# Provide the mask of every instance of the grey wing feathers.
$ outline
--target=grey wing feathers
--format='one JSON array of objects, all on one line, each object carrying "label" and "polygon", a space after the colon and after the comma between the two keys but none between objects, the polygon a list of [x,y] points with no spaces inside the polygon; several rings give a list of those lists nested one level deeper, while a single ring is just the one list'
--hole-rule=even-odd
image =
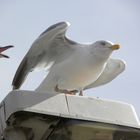
[{"label": "grey wing feathers", "polygon": [[[17,70],[12,82],[13,90],[18,89],[19,89],[25,80],[29,73],[30,72],[32,72],[36,67],[41,60],[41,55],[43,54],[38,54],[35,56],[30,56],[30,52],[29,54],[28,52],[21,62]],[[44,53],[43,51],[42,53]],[[32,61],[33,60],[35,61]]]},{"label": "grey wing feathers", "polygon": [[66,58],[75,50],[75,46],[76,42],[70,40],[65,37],[65,33],[69,25],[69,23],[67,22],[61,22],[51,26],[38,37],[32,45],[26,56],[25,56],[18,69],[15,75],[14,79],[12,83],[13,87],[13,89],[17,89],[20,88],[20,87],[26,78],[29,72],[43,65],[43,69],[44,67],[46,68],[51,62],[55,62],[56,63],[64,60],[64,56]]},{"label": "grey wing feathers", "polygon": [[57,23],[53,25],[48,28],[42,33],[41,32],[40,37],[46,33],[57,28],[59,26],[65,26],[65,27],[69,26],[69,23],[67,22],[60,22],[58,23]]},{"label": "grey wing feathers", "polygon": [[84,88],[87,89],[88,89],[100,86],[106,84],[110,82],[114,79],[121,73],[125,70],[125,62],[122,60],[118,59],[114,59],[110,58],[108,61],[106,66],[104,70],[98,79],[94,82],[86,87]]},{"label": "grey wing feathers", "polygon": [[28,67],[27,63],[27,59],[25,58],[24,58],[18,68],[14,77],[13,82],[12,80],[13,89],[18,89],[24,81],[28,74],[28,68],[26,67]]}]

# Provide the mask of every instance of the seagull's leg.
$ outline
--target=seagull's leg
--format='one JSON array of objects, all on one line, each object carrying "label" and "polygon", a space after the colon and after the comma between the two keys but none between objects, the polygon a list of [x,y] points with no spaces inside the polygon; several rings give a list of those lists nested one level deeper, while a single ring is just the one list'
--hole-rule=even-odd
[{"label": "seagull's leg", "polygon": [[79,96],[83,96],[83,90],[80,90]]},{"label": "seagull's leg", "polygon": [[59,90],[58,85],[55,86],[55,91],[61,93],[70,94],[71,95],[75,95],[77,91],[76,90],[70,91],[64,89],[60,89]]}]

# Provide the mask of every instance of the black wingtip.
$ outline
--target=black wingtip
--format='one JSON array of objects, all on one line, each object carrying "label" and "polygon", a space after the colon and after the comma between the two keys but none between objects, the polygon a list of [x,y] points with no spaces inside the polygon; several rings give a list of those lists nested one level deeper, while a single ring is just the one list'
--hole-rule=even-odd
[{"label": "black wingtip", "polygon": [[17,90],[18,88],[16,86],[12,85],[12,90]]},{"label": "black wingtip", "polygon": [[13,48],[15,46],[11,45],[8,45],[4,47],[10,48]]},{"label": "black wingtip", "polygon": [[19,89],[23,83],[26,78],[28,74],[27,64],[27,60],[24,58],[20,64],[17,70],[12,82],[13,90]]}]

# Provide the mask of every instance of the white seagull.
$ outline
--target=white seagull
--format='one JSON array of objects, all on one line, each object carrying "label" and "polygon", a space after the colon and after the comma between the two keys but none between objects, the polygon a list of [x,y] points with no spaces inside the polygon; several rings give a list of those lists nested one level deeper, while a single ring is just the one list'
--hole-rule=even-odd
[{"label": "white seagull", "polygon": [[113,44],[112,42],[108,41],[101,40],[91,44],[81,44],[73,41],[69,39],[65,36],[67,30],[70,24],[67,22],[61,22],[51,26],[37,38],[24,58],[18,68],[12,83],[14,89],[19,89],[22,84],[26,78],[29,73],[30,72],[36,69],[47,69],[49,73],[43,81],[36,90],[40,92],[54,92],[59,93],[74,94],[80,91],[79,95],[83,95],[83,90],[102,85],[107,83],[111,81],[125,69],[125,64],[122,60],[109,58],[114,50],[121,48],[118,44]]},{"label": "white seagull", "polygon": [[0,47],[0,58],[8,58],[10,57],[1,53],[8,49],[14,47],[11,45],[7,45],[9,46]]}]

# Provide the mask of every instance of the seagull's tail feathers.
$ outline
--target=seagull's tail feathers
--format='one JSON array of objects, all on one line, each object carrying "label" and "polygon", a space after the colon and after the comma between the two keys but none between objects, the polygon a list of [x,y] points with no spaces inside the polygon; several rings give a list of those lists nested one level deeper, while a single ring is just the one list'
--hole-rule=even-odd
[{"label": "seagull's tail feathers", "polygon": [[12,82],[13,90],[18,89],[19,89],[25,80],[28,74],[30,69],[27,64],[27,60],[26,57],[25,57],[20,64],[17,70]]}]

